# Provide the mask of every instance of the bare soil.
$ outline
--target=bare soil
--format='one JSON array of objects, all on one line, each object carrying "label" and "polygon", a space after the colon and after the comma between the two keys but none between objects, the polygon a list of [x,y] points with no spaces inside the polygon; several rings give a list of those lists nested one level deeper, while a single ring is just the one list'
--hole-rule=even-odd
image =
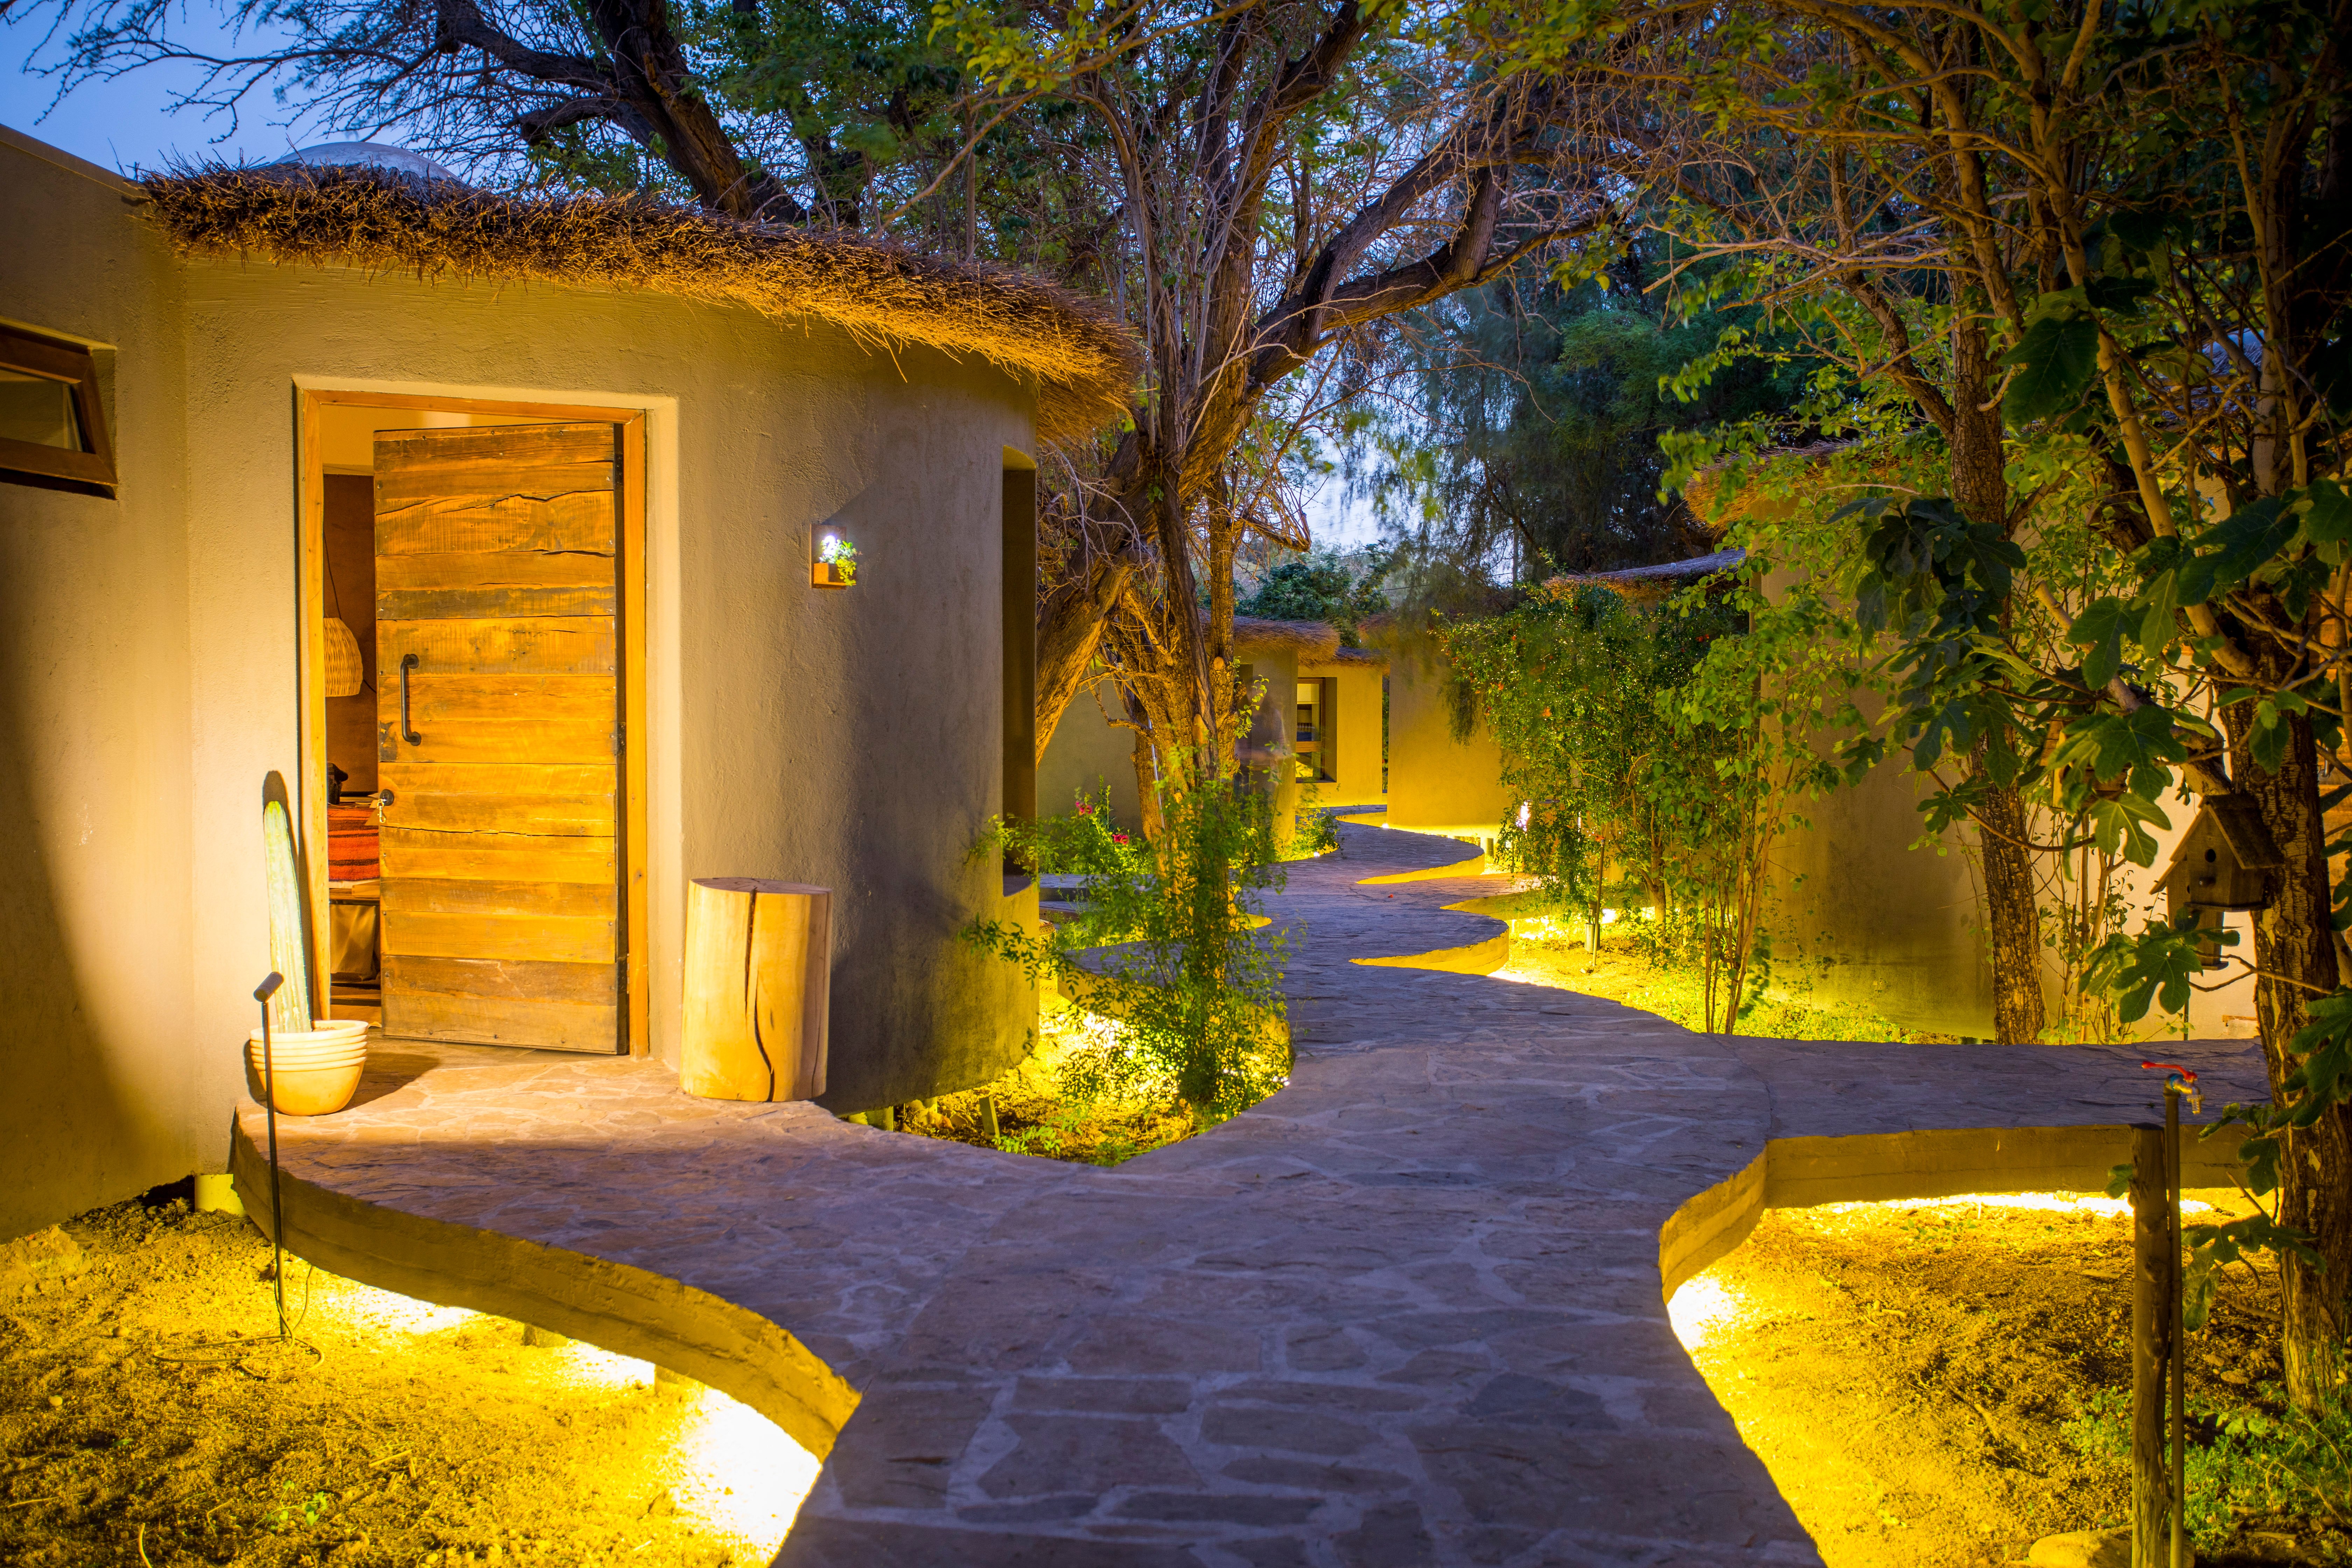
[{"label": "bare soil", "polygon": [[[1654,963],[1635,936],[1622,926],[1604,929],[1599,950],[1587,950],[1580,929],[1556,918],[1538,917],[1513,921],[1513,942],[1509,963],[1495,975],[1499,980],[1576,991],[1650,1011],[1688,1028],[1704,1028],[1704,1005],[1698,974],[1688,968]],[[1798,991],[1751,998],[1738,1019],[1739,1034],[1769,1038],[1949,1043],[1953,1037],[1906,1031],[1873,1014],[1811,1005],[1797,970],[1788,972]]]},{"label": "bare soil", "polygon": [[[584,1346],[526,1346],[520,1325],[379,1292],[289,1260],[288,1304],[306,1349],[277,1342],[268,1244],[245,1218],[135,1201],[92,1212],[65,1226],[88,1260],[81,1274],[23,1288],[0,1310],[0,1562],[163,1568],[199,1563],[275,1565],[714,1564],[768,1562],[806,1479],[763,1529],[760,1512],[793,1482],[773,1472],[782,1433],[722,1396]],[[761,1461],[740,1500],[706,1461],[719,1431],[748,1418]]]},{"label": "bare soil", "polygon": [[[2130,1222],[2106,1203],[2029,1209],[1962,1201],[1932,1205],[1857,1205],[1768,1214],[1748,1242],[1679,1290],[1672,1308],[1694,1359],[1833,1568],[1958,1568],[2018,1562],[2042,1535],[2128,1524],[2127,1426]],[[2228,1438],[2226,1425],[2278,1418],[2275,1277],[2235,1268],[2221,1286],[2210,1326],[2189,1336],[2190,1500],[2201,1563],[2352,1563],[2352,1523],[2321,1490],[2340,1487],[2341,1469],[2317,1484],[2256,1442]]]}]

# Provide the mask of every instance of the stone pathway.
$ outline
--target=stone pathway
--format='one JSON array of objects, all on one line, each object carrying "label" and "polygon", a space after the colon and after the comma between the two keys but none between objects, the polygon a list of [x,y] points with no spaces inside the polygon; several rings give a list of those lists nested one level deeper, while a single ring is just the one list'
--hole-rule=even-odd
[{"label": "stone pathway", "polygon": [[[1498,923],[1442,906],[1494,889],[1494,879],[1359,884],[1360,878],[1452,865],[1462,846],[1407,832],[1343,826],[1344,857],[1295,867],[1275,912],[1289,927],[1297,1073],[1282,1094],[1215,1131],[1104,1172],[877,1131],[803,1105],[745,1106],[687,1100],[660,1065],[600,1060],[466,1066],[386,1060],[365,1105],[311,1123],[281,1123],[290,1237],[326,1266],[651,1355],[753,1402],[818,1448],[856,1400],[780,1563],[1076,1567],[1815,1563],[1814,1549],[1671,1334],[1662,1299],[1661,1230],[1720,1249],[1773,1182],[1929,1191],[1963,1143],[1998,1182],[2015,1162],[2121,1159],[2112,1134],[1940,1134],[1935,1130],[2107,1127],[2145,1115],[2154,1091],[2136,1052],[2098,1047],[1940,1049],[1703,1037],[1615,1004],[1482,977],[1349,962],[1476,944]],[[2255,1049],[2230,1041],[2186,1048],[2218,1100],[2263,1093]],[[251,1192],[258,1109],[241,1121],[240,1190]]]}]

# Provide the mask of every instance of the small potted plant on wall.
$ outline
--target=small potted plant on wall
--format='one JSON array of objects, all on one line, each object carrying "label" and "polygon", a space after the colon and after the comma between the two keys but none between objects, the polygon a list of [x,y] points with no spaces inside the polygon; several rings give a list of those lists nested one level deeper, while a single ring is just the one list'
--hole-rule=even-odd
[{"label": "small potted plant on wall", "polygon": [[835,528],[818,530],[814,540],[813,584],[819,588],[848,588],[856,584],[857,551],[853,542]]}]

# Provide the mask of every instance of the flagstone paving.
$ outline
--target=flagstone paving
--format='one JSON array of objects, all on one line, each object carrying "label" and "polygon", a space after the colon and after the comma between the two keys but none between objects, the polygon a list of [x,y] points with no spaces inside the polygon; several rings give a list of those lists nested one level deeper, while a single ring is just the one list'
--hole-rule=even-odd
[{"label": "flagstone paving", "polygon": [[[1662,1298],[1660,1230],[1689,1199],[1750,1169],[1771,1140],[2122,1123],[2147,1115],[2153,1089],[2135,1051],[2100,1047],[1919,1047],[1705,1037],[1612,1003],[1478,976],[1350,962],[1476,944],[1498,923],[1443,906],[1495,889],[1494,878],[1361,884],[1360,878],[1453,865],[1464,847],[1418,834],[1347,826],[1342,857],[1295,867],[1274,910],[1294,942],[1289,967],[1297,1064],[1290,1088],[1215,1131],[1105,1172],[874,1131],[806,1105],[751,1106],[688,1100],[659,1063],[471,1056],[434,1067],[391,1054],[351,1111],[279,1129],[298,1242],[315,1193],[660,1278],[782,1329],[858,1394],[780,1563],[1378,1568],[1408,1564],[1816,1563],[1815,1550],[1672,1335]],[[588,1309],[515,1270],[499,1279],[447,1250],[444,1300],[512,1301],[539,1289],[557,1329]],[[2263,1094],[2260,1055],[2247,1043],[2182,1046],[2217,1100]],[[711,1340],[678,1351],[702,1376],[755,1401],[781,1376]],[[263,1134],[257,1107],[242,1119],[246,1171]],[[432,1295],[436,1281],[394,1269],[383,1282]]]}]

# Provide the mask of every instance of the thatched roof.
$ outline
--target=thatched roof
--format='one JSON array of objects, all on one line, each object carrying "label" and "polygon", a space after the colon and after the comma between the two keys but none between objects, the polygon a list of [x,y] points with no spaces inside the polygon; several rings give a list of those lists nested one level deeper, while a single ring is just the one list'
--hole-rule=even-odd
[{"label": "thatched roof", "polygon": [[265,169],[212,166],[144,180],[153,216],[184,252],[257,256],[279,263],[349,266],[438,278],[648,289],[710,302],[743,305],[770,317],[817,317],[875,344],[923,344],[955,355],[973,355],[1038,384],[1038,430],[1048,438],[1078,436],[1123,413],[1139,359],[1130,333],[1101,307],[1051,285],[999,268],[945,261],[869,239],[740,222],[637,197],[520,198],[363,167],[281,165]]},{"label": "thatched roof", "polygon": [[[1801,447],[1775,447],[1717,460],[1693,476],[1683,489],[1683,499],[1713,535],[1719,537],[1732,523],[1752,515],[1776,520],[1795,514],[1795,502],[1789,495],[1768,493],[1753,481],[1760,475],[1793,463],[1800,468],[1811,468],[1857,447],[1859,442],[1825,440]],[[1743,481],[1735,489],[1726,488],[1735,474]]]},{"label": "thatched roof", "polygon": [[1557,593],[1567,587],[1591,585],[1611,589],[1628,598],[1642,601],[1659,599],[1693,581],[1733,570],[1747,561],[1745,549],[1731,548],[1685,561],[1593,574],[1565,574],[1546,580],[1545,589]]},{"label": "thatched roof", "polygon": [[1339,635],[1335,627],[1321,622],[1267,619],[1236,616],[1233,623],[1234,653],[1244,658],[1264,654],[1294,653],[1300,661],[1317,660],[1328,661],[1339,647]]},{"label": "thatched roof", "polygon": [[1302,662],[1301,672],[1306,674],[1311,668],[1327,667],[1387,668],[1390,663],[1389,654],[1376,647],[1355,647],[1341,646],[1329,656]]}]

